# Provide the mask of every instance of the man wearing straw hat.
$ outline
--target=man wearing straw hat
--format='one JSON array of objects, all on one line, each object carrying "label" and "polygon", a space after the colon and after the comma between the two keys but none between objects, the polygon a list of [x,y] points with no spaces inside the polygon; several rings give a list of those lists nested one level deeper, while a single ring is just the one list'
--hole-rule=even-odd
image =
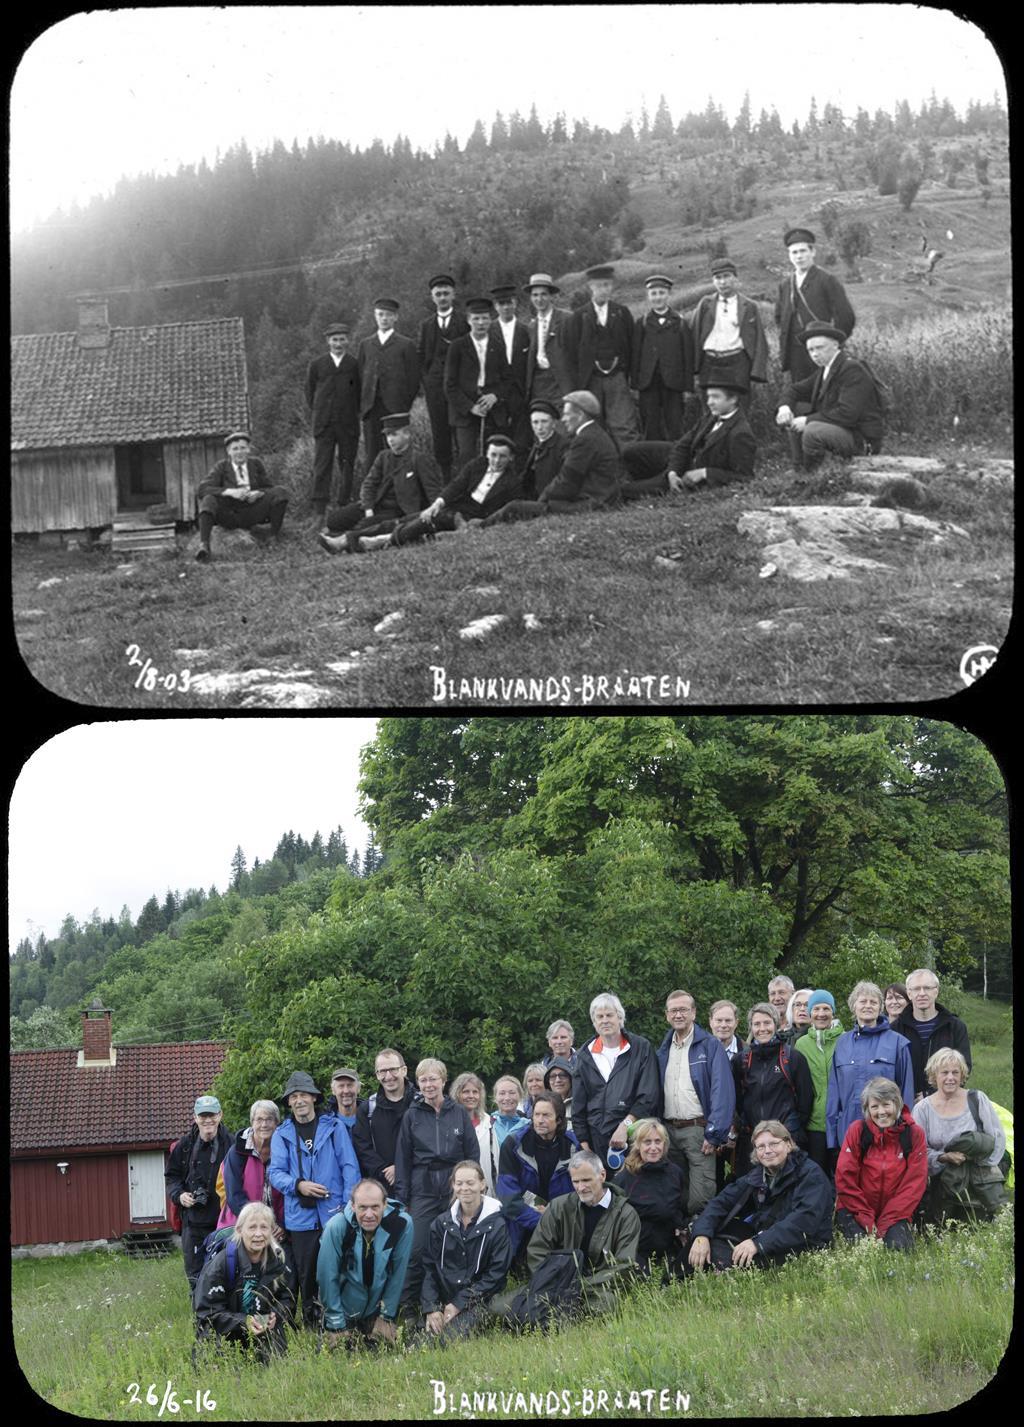
[{"label": "man wearing straw hat", "polygon": [[527,366],[527,388],[531,400],[544,400],[559,408],[564,394],[575,384],[571,341],[571,313],[554,305],[552,299],[561,291],[548,273],[534,273],[525,287],[536,315],[529,324],[531,340]]}]

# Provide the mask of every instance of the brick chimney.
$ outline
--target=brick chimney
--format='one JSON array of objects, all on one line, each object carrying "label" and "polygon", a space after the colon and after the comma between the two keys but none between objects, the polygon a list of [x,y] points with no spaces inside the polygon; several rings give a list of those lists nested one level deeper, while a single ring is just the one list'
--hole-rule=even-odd
[{"label": "brick chimney", "polygon": [[78,1066],[110,1066],[116,1063],[116,1053],[111,1044],[111,1010],[103,1007],[97,998],[82,1015],[83,1048],[79,1055]]},{"label": "brick chimney", "polygon": [[76,298],[78,305],[78,344],[81,349],[104,349],[108,346],[110,331],[108,317],[107,299],[103,295],[94,293],[80,293]]}]

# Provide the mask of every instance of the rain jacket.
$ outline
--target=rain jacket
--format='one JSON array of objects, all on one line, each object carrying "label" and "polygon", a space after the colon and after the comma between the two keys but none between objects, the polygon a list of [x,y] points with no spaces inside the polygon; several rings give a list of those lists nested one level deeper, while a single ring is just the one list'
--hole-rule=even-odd
[{"label": "rain jacket", "polygon": [[826,1135],[829,1148],[839,1148],[851,1123],[862,1118],[861,1093],[868,1081],[878,1076],[893,1080],[900,1087],[905,1104],[912,1106],[915,1100],[913,1072],[910,1048],[906,1037],[893,1030],[884,1015],[873,1027],[856,1027],[840,1036],[836,1044],[829,1075],[826,1105]]},{"label": "rain jacket", "polygon": [[803,1150],[792,1148],[784,1164],[774,1176],[767,1177],[762,1166],[731,1182],[707,1205],[692,1226],[691,1237],[705,1236],[710,1239],[728,1229],[753,1238],[759,1250],[767,1254],[786,1254],[829,1245],[832,1239],[833,1191],[828,1178]]},{"label": "rain jacket", "polygon": [[222,1161],[217,1182],[217,1191],[221,1201],[221,1212],[216,1224],[218,1228],[232,1226],[248,1202],[264,1202],[270,1205],[279,1224],[283,1226],[284,1202],[282,1193],[269,1184],[269,1161],[266,1165],[253,1147],[253,1132],[250,1126],[238,1132],[232,1146]]},{"label": "rain jacket", "polygon": [[[501,1149],[497,1194],[503,1206],[514,1255],[523,1238],[532,1233],[542,1216],[534,1205],[541,1194],[537,1161],[532,1151],[534,1130],[528,1123],[522,1130],[507,1138]],[[570,1157],[580,1149],[575,1135],[567,1131],[562,1134],[562,1152],[550,1178],[547,1194],[540,1202],[546,1204],[556,1197],[573,1192],[568,1167]]]},{"label": "rain jacket", "polygon": [[760,1121],[771,1119],[778,1120],[787,1127],[799,1144],[805,1139],[805,1127],[812,1111],[814,1090],[808,1063],[805,1058],[774,1036],[766,1043],[750,1042],[737,1057],[740,1061],[741,1096],[737,1116],[741,1132],[749,1135]]},{"label": "rain jacket", "polygon": [[814,1091],[813,1106],[806,1128],[812,1131],[825,1133],[828,1078],[837,1040],[844,1032],[841,1024],[837,1022],[825,1030],[818,1030],[813,1027],[793,1044],[793,1048],[806,1058],[811,1075]]},{"label": "rain jacket", "polygon": [[461,1311],[481,1304],[504,1287],[513,1254],[500,1201],[485,1195],[477,1217],[467,1229],[461,1225],[461,1206],[457,1202],[432,1222],[423,1259],[424,1274],[421,1291],[421,1307],[424,1314],[442,1310],[449,1302]]},{"label": "rain jacket", "polygon": [[[688,1055],[691,1080],[705,1117],[704,1135],[708,1142],[717,1146],[726,1143],[735,1113],[735,1086],[729,1057],[718,1040],[695,1023]],[[661,1089],[658,1110],[662,1114],[664,1106],[664,1084],[674,1030],[670,1030],[656,1051]]]},{"label": "rain jacket", "polygon": [[[625,1193],[615,1184],[605,1184],[611,1192],[611,1202],[595,1229],[588,1248],[587,1259],[592,1271],[583,1279],[584,1301],[588,1308],[597,1311],[611,1310],[615,1303],[615,1288],[626,1282],[636,1266],[641,1224],[635,1209],[628,1203]],[[527,1261],[530,1274],[534,1274],[550,1253],[582,1248],[584,1233],[583,1207],[578,1195],[574,1192],[550,1202],[530,1242],[527,1252]]]},{"label": "rain jacket", "polygon": [[[835,1178],[838,1208],[846,1209],[866,1232],[874,1230],[880,1239],[897,1222],[912,1219],[927,1189],[928,1175],[927,1147],[924,1132],[904,1105],[899,1121],[882,1131],[868,1117],[849,1126],[836,1163]],[[911,1134],[910,1153],[905,1158],[900,1134],[907,1126]],[[862,1149],[864,1133],[870,1134],[870,1144]]]},{"label": "rain jacket", "polygon": [[937,1025],[927,1043],[923,1042],[913,1027],[914,1017],[912,1004],[907,1005],[892,1024],[892,1029],[905,1036],[908,1040],[913,1071],[915,1094],[928,1095],[932,1088],[927,1082],[925,1075],[925,1066],[929,1058],[940,1049],[954,1048],[963,1055],[970,1071],[972,1065],[969,1039],[966,1024],[941,1004],[936,1003]]},{"label": "rain jacket", "polygon": [[349,1204],[328,1223],[321,1239],[317,1264],[319,1296],[324,1308],[324,1326],[327,1331],[345,1331],[351,1321],[359,1321],[379,1314],[393,1320],[397,1313],[413,1241],[413,1220],[396,1199],[388,1199],[383,1217],[373,1238],[373,1275],[368,1288],[363,1279],[364,1235]]},{"label": "rain jacket", "polygon": [[657,1115],[661,1096],[661,1080],[658,1063],[650,1043],[644,1037],[623,1028],[621,1034],[629,1046],[618,1055],[608,1081],[604,1078],[593,1057],[592,1048],[599,1038],[594,1038],[579,1053],[573,1084],[573,1112],[574,1132],[580,1143],[587,1142],[595,1153],[604,1159],[612,1133],[628,1113],[637,1118]]},{"label": "rain jacket", "polygon": [[[215,1335],[247,1343],[262,1353],[270,1351],[283,1352],[285,1347],[284,1323],[292,1323],[295,1300],[293,1271],[286,1261],[277,1259],[268,1251],[266,1267],[247,1285],[246,1272],[252,1265],[241,1243],[234,1246],[235,1271],[233,1279],[230,1272],[230,1257],[225,1243],[203,1266],[193,1293],[193,1305],[197,1321],[197,1335],[201,1340]],[[267,1314],[274,1311],[278,1317],[275,1328],[261,1338],[250,1336],[244,1324],[249,1312]],[[244,1306],[247,1296],[250,1306]]]},{"label": "rain jacket", "polygon": [[435,1112],[417,1091],[403,1118],[396,1145],[394,1194],[408,1207],[419,1194],[430,1197],[445,1196],[454,1165],[465,1159],[480,1161],[480,1147],[469,1111],[446,1095],[443,1099],[439,1112]]},{"label": "rain jacket", "polygon": [[[321,1114],[318,1118],[312,1156],[300,1145],[298,1128],[292,1116],[285,1120],[272,1136],[269,1175],[271,1183],[284,1197],[285,1227],[290,1230],[304,1231],[322,1228],[348,1201],[359,1177],[359,1169],[348,1128],[335,1116]],[[297,1184],[301,1179],[322,1183],[329,1191],[328,1196],[307,1207],[298,1199]]]}]

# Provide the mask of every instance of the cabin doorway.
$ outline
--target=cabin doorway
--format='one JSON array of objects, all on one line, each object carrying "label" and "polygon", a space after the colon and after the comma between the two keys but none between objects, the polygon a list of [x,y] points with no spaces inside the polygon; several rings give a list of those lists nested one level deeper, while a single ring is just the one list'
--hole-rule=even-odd
[{"label": "cabin doorway", "polygon": [[115,465],[119,511],[139,510],[165,502],[167,496],[162,443],[139,443],[115,447]]}]

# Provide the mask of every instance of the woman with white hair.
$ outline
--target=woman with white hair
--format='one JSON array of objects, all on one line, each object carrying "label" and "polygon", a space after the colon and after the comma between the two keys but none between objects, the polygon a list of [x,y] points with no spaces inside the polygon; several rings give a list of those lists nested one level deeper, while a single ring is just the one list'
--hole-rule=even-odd
[{"label": "woman with white hair", "polygon": [[591,1001],[589,1013],[597,1035],[579,1052],[573,1087],[573,1130],[582,1147],[591,1150],[606,1161],[610,1151],[614,1157],[613,1169],[621,1166],[629,1128],[636,1120],[657,1115],[661,1090],[657,1060],[650,1042],[638,1034],[625,1031],[625,1011],[620,1000],[611,993],[600,993]]},{"label": "woman with white hair", "polygon": [[989,1219],[1006,1200],[1002,1160],[1006,1145],[1005,1131],[990,1100],[983,1092],[966,1089],[970,1068],[964,1055],[950,1046],[936,1051],[928,1060],[924,1072],[933,1092],[915,1104],[911,1113],[925,1135],[929,1182],[925,1211],[927,1217],[941,1224],[946,1218]]},{"label": "woman with white hair", "polygon": [[284,1202],[282,1193],[271,1185],[268,1173],[272,1137],[280,1122],[280,1110],[273,1100],[258,1100],[251,1105],[249,1127],[239,1131],[220,1168],[216,1187],[222,1205],[216,1228],[233,1226],[247,1203],[260,1202],[271,1208],[276,1220],[275,1237],[279,1242],[283,1237]]},{"label": "woman with white hair", "polygon": [[808,1007],[809,1000],[814,988],[802,988],[794,991],[788,1000],[782,1020],[786,1028],[779,1033],[780,1041],[792,1045],[810,1029],[811,1022]]},{"label": "woman with white hair", "polygon": [[295,1301],[293,1273],[276,1238],[277,1221],[270,1207],[257,1201],[243,1206],[230,1236],[205,1264],[199,1276],[193,1296],[198,1341],[217,1339],[240,1343],[264,1362],[286,1351],[285,1324],[292,1322]]}]

